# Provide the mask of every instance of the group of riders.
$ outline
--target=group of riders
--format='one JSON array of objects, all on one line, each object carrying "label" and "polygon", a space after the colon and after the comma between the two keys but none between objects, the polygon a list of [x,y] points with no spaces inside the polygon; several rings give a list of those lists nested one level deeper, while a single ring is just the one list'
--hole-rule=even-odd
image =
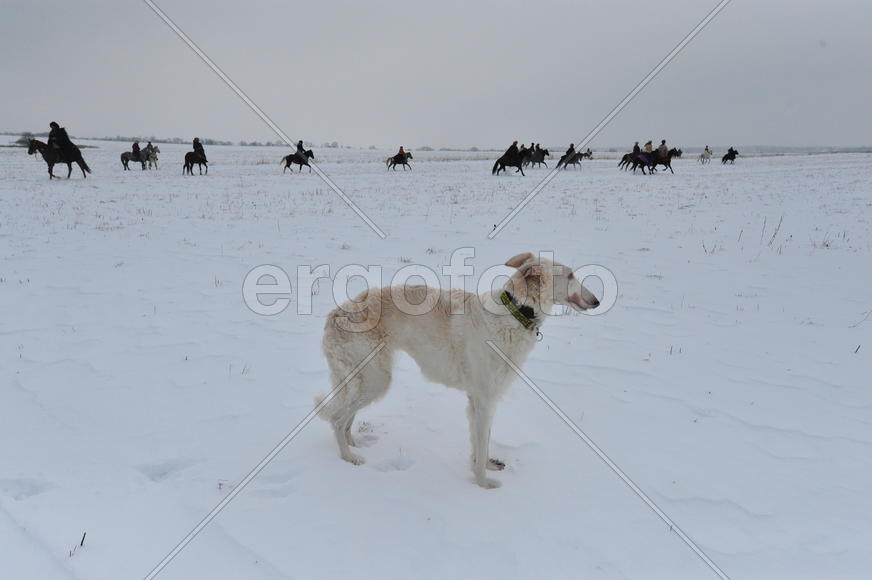
[{"label": "group of riders", "polygon": [[[66,130],[56,122],[51,122],[48,138],[48,148],[60,162],[72,161],[82,156],[77,147],[72,143]],[[639,142],[635,142],[631,153],[625,156],[624,161],[636,164],[668,163],[671,156],[670,150],[664,138],[655,150],[651,139],[640,147]],[[511,160],[528,163],[533,159],[544,163],[544,156],[548,155],[547,149],[541,148],[540,144],[531,142],[530,146],[519,145],[516,139],[506,151],[501,159],[510,162],[505,165],[516,166]],[[132,145],[131,160],[143,161],[154,155],[156,149],[149,140],[143,149],[137,139]],[[284,158],[288,163],[301,161],[301,165],[308,165],[308,158],[313,156],[310,151],[305,150],[303,140],[298,140],[295,153]],[[571,143],[565,154],[561,158],[558,167],[574,163],[579,156],[591,157],[591,149],[580,153],[575,150],[575,144]],[[186,163],[190,155],[194,163],[207,163],[204,147],[199,138],[194,138],[192,143],[193,151],[186,156]],[[397,163],[401,163],[412,156],[401,145],[397,153],[391,158]],[[731,146],[725,159],[731,161],[739,154]],[[707,144],[700,157],[708,159],[713,154]],[[680,157],[680,149],[676,152]]]},{"label": "group of riders", "polygon": [[[513,156],[526,154],[529,155],[537,154],[547,150],[541,148],[539,143],[535,143],[531,142],[530,147],[526,147],[523,143],[519,146],[516,139],[509,148],[505,151],[504,156]],[[571,159],[576,156],[577,152],[574,143],[571,143],[563,158],[567,160]],[[587,156],[591,156],[591,151],[589,148],[583,153]]]},{"label": "group of riders", "polygon": [[641,167],[643,174],[648,169],[650,173],[654,173],[658,165],[662,165],[674,173],[671,163],[673,157],[681,157],[682,153],[681,149],[670,149],[667,144],[664,138],[658,147],[654,148],[653,143],[650,139],[641,148],[638,141],[635,142],[631,152],[624,155],[618,164],[618,168],[626,170],[631,168],[635,174],[636,169]]},{"label": "group of riders", "polygon": [[[142,151],[138,140],[133,142],[132,149],[132,160],[136,161],[140,161],[143,159],[148,159],[151,155],[155,153],[155,149],[150,140]],[[195,138],[195,143],[199,142]],[[142,157],[143,152],[146,156]]]},{"label": "group of riders", "polygon": [[[641,149],[637,140],[633,147],[632,153],[634,157],[643,153],[647,155],[655,154],[661,159],[666,159],[668,156],[669,149],[664,138],[656,149],[653,148],[653,144],[651,140],[647,141]],[[707,145],[705,149],[709,149]]]}]

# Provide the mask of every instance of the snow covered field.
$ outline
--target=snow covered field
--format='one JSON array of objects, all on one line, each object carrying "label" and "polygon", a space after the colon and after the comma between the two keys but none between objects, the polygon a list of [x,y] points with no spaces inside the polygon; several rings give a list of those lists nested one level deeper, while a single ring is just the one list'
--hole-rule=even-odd
[{"label": "snow covered field", "polygon": [[[120,170],[122,143],[100,143],[84,152],[94,175],[50,182],[43,164],[18,149],[0,149],[0,579],[143,578],[312,407],[313,396],[330,390],[320,342],[325,313],[334,306],[328,280],[313,289],[314,314],[297,316],[295,305],[273,318],[252,313],[242,299],[242,280],[254,266],[273,263],[293,275],[298,266],[381,265],[385,281],[409,262],[440,269],[455,248],[474,247],[476,273],[523,251],[553,251],[556,259],[574,266],[601,264],[613,271],[621,289],[616,306],[602,316],[561,316],[549,321],[525,371],[731,578],[868,578],[872,569],[872,315],[872,223],[872,156],[860,154],[739,159],[734,167],[678,160],[675,175],[640,176],[616,171],[613,160],[585,162],[583,170],[562,172],[494,241],[485,236],[546,172],[492,177],[490,154],[415,153],[412,172],[385,172],[383,151],[315,150],[322,167],[388,235],[382,241],[314,174],[282,175],[277,148],[211,147],[209,176],[181,176],[182,147],[162,146],[160,171]],[[424,381],[411,359],[402,358],[389,396],[360,414],[366,464],[357,468],[340,460],[328,424],[316,419],[163,572],[160,578],[707,578],[716,576],[519,380],[498,409],[491,452],[507,464],[500,489],[486,491],[472,484],[463,394]]]}]

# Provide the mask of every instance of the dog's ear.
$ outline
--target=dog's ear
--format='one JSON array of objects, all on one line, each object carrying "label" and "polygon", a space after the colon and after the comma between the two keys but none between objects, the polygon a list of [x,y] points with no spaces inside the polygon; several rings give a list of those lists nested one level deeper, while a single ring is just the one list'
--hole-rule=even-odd
[{"label": "dog's ear", "polygon": [[509,259],[504,265],[515,268],[518,268],[525,263],[525,262],[534,258],[533,254],[529,252],[519,254]]}]

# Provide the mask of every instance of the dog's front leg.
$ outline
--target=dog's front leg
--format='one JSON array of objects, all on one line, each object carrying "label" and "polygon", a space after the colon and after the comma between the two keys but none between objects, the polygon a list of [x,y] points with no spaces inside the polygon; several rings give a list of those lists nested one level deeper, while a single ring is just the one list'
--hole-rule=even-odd
[{"label": "dog's front leg", "polygon": [[490,462],[488,451],[490,433],[495,407],[492,402],[469,396],[468,416],[470,423],[470,431],[472,452],[471,457],[472,468],[475,480],[478,485],[486,489],[496,488],[500,486],[500,482],[486,477],[486,471]]}]

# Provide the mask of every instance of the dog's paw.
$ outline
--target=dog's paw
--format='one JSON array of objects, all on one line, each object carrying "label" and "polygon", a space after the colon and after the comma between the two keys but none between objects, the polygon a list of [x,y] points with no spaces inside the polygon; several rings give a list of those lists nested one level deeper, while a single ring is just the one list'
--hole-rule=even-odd
[{"label": "dog's paw", "polygon": [[488,478],[484,478],[475,482],[484,489],[495,489],[500,487],[501,483],[496,480]]},{"label": "dog's paw", "polygon": [[364,458],[358,455],[351,453],[346,454],[348,455],[343,455],[342,458],[344,460],[355,465],[361,465],[365,463]]},{"label": "dog's paw", "polygon": [[378,437],[375,435],[367,434],[347,438],[350,446],[360,448],[364,448],[372,446],[378,441]]},{"label": "dog's paw", "polygon": [[499,459],[489,458],[487,465],[487,469],[494,471],[502,471],[505,467],[505,463]]}]

